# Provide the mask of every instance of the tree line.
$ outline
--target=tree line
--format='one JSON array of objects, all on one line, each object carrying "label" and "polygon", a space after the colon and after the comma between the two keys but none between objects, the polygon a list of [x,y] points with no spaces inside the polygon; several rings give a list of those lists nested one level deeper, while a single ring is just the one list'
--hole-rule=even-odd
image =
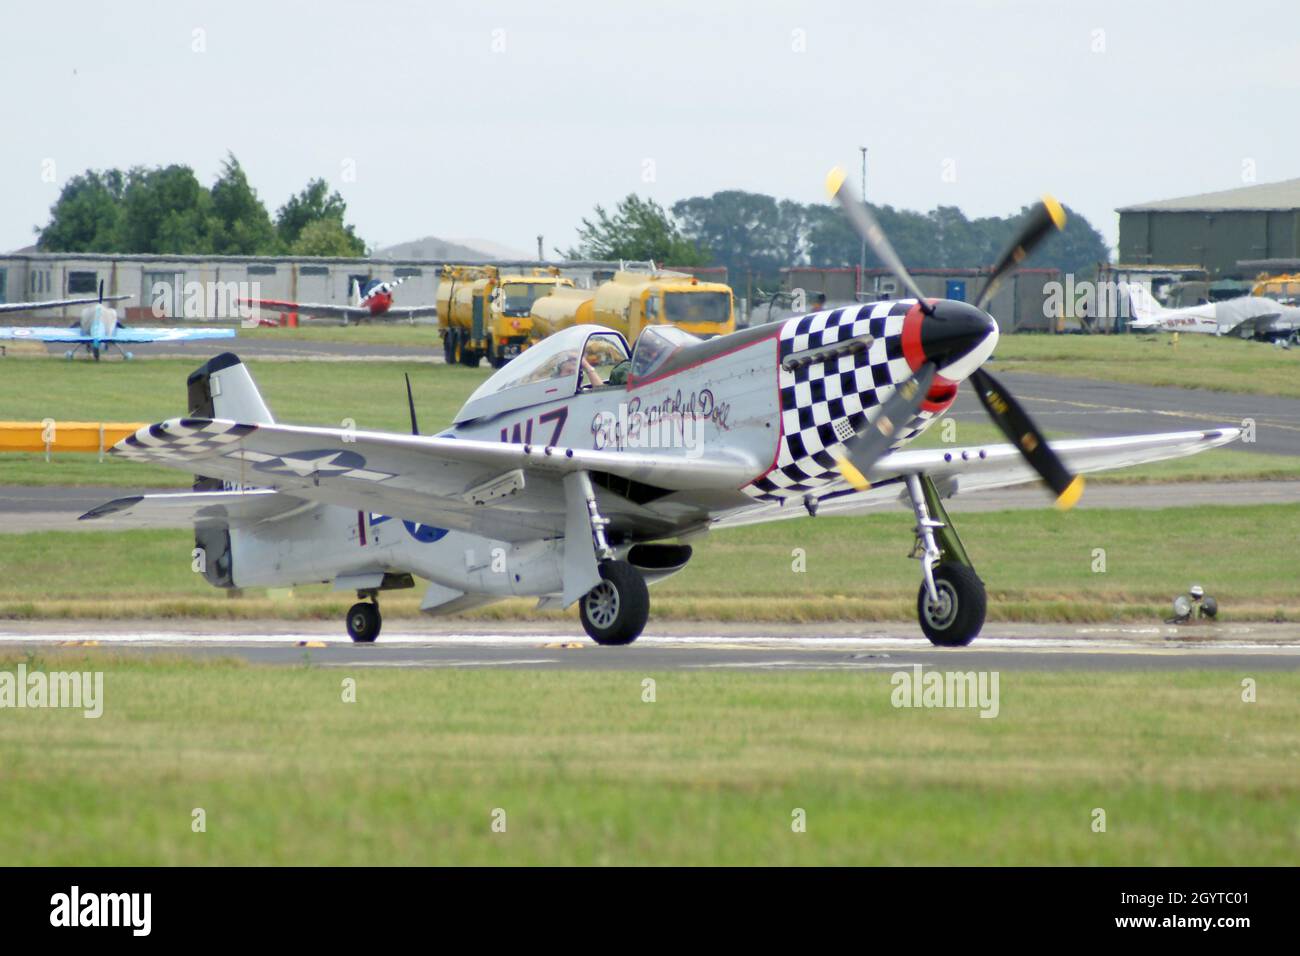
[{"label": "tree line", "polygon": [[[653,260],[672,266],[726,266],[733,285],[751,272],[760,284],[779,284],[781,268],[790,266],[851,267],[860,263],[861,241],[838,208],[829,204],[805,204],[741,190],[729,190],[676,201],[669,212],[654,201],[632,194],[618,203],[612,213],[597,205],[594,217],[581,220],[578,244],[565,253],[572,258]],[[925,213],[869,204],[896,250],[908,268],[976,268],[991,265],[1016,235],[1018,223],[1029,207],[1007,216],[968,219],[958,207],[941,206]],[[1081,215],[1066,208],[1068,218],[1064,232],[1043,245],[1024,265],[1059,269],[1064,273],[1089,274],[1110,256],[1102,235]],[[869,249],[865,260],[868,269],[882,266]]]},{"label": "tree line", "polygon": [[150,168],[89,170],[68,180],[51,210],[50,223],[38,229],[38,246],[42,251],[219,255],[365,256],[367,247],[345,220],[346,202],[321,179],[313,179],[279,208],[273,220],[235,156],[229,154],[211,188],[202,185],[191,167],[179,164]]}]

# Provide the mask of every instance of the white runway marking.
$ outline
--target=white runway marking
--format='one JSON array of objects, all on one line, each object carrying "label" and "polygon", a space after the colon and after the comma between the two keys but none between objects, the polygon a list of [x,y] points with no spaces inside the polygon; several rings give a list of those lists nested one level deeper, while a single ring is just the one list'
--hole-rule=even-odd
[{"label": "white runway marking", "polygon": [[[1216,653],[1250,651],[1300,652],[1300,635],[1294,640],[1252,640],[1249,626],[1236,627],[1222,637],[1184,636],[1173,626],[1099,626],[1073,629],[1078,636],[1057,638],[1001,637],[977,638],[969,650],[1056,651],[1118,653]],[[172,630],[117,632],[38,633],[0,630],[0,643],[85,645],[93,641],[101,646],[124,645],[159,647],[204,645],[236,647],[247,645],[296,645],[305,639],[331,646],[353,646],[346,635],[299,633],[190,633]],[[834,637],[705,635],[649,635],[639,638],[630,648],[649,648],[817,651],[929,651],[933,646],[923,637],[910,638],[880,635]],[[385,633],[375,647],[504,647],[538,649],[558,643],[577,643],[584,649],[618,653],[620,648],[599,648],[584,635],[477,633],[455,634],[401,633]],[[963,649],[953,648],[945,651],[959,655]]]}]

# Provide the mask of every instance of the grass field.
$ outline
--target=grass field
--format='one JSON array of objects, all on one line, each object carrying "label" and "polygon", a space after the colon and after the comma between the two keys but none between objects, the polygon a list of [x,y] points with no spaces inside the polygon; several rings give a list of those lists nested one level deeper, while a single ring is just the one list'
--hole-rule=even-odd
[{"label": "grass field", "polygon": [[[990,594],[989,620],[1056,621],[1160,620],[1173,596],[1198,582],[1220,601],[1224,620],[1300,620],[1300,589],[1290,555],[1300,530],[1300,505],[1204,507],[1150,511],[1104,510],[981,513],[962,515],[958,527]],[[652,589],[652,618],[784,622],[914,620],[919,574],[917,563],[906,557],[911,541],[912,516],[898,510],[855,518],[826,516],[716,532],[696,543],[696,555],[686,570]],[[354,597],[319,585],[296,588],[291,598],[256,590],[232,599],[191,571],[192,536],[186,531],[127,531],[119,532],[54,532],[0,536],[0,618],[274,617],[340,619]],[[533,601],[520,598],[471,613],[471,618],[576,620],[576,615],[532,612]],[[417,616],[420,588],[383,595],[384,614],[389,620]],[[1093,572],[1097,548],[1105,550],[1105,572]],[[804,572],[795,571],[796,548],[804,549]]]},{"label": "grass field", "polygon": [[1206,335],[1182,334],[1175,348],[1170,335],[1044,335],[1022,334],[1001,337],[990,369],[997,371],[1017,371],[1098,379],[1145,385],[1190,387],[1221,391],[1300,398],[1300,349],[1285,351],[1267,344]]},{"label": "grass field", "polygon": [[[318,667],[269,668],[82,653],[77,657],[0,658],[0,669],[103,670],[104,714],[95,721],[69,710],[6,710],[0,728],[0,865],[553,864],[921,864],[1291,865],[1300,849],[1299,674],[1215,672],[1001,673],[998,717],[982,720],[974,710],[894,709],[889,671],[763,674],[428,670]],[[1241,702],[1241,679],[1258,679],[1258,703]],[[343,680],[356,680],[356,703],[343,703]],[[654,703],[641,700],[646,677],[656,680]],[[194,809],[204,810],[206,832],[192,831]],[[1097,808],[1105,811],[1105,833],[1092,830]],[[795,810],[803,810],[806,832],[792,829]]]},{"label": "grass field", "polygon": [[[426,433],[445,426],[489,370],[392,362],[319,363],[261,363],[252,367],[267,403],[280,420],[337,427],[348,417],[360,428],[404,431],[409,427],[403,372],[411,374],[420,422]],[[71,367],[52,360],[9,363],[0,377],[0,417],[9,420],[98,420],[100,414],[116,421],[155,422],[187,412],[184,380],[195,365],[194,361],[152,360],[127,367],[87,364]],[[71,453],[54,455],[47,463],[42,453],[0,455],[0,484],[61,485],[108,485],[127,488],[188,486],[190,476],[170,469]],[[1193,458],[1120,471],[1096,477],[1103,482],[1300,478],[1300,458],[1216,449]],[[960,444],[1002,441],[990,424],[961,422],[956,437]],[[937,427],[922,438],[917,447],[941,444]]]}]

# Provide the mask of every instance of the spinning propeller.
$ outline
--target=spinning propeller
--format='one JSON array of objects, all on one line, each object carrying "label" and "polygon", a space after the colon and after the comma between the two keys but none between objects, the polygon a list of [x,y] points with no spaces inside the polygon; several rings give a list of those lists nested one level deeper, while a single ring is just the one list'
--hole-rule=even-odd
[{"label": "spinning propeller", "polygon": [[[843,477],[859,491],[870,486],[864,474],[886,453],[898,429],[916,416],[942,367],[961,358],[996,331],[996,324],[985,311],[1001,282],[1054,230],[1063,230],[1066,217],[1062,206],[1048,195],[1032,208],[1013,244],[998,259],[973,305],[949,300],[927,300],[893,248],[869,207],[861,201],[847,182],[844,171],[837,167],[826,177],[827,192],[838,201],[854,229],[913,298],[917,300],[920,317],[919,348],[926,358],[910,378],[896,388],[868,429],[845,443],[845,453],[837,464]],[[1073,507],[1083,491],[1084,479],[1068,470],[1019,403],[991,374],[977,366],[967,374],[986,412],[1057,496],[1056,505],[1063,510]]]}]

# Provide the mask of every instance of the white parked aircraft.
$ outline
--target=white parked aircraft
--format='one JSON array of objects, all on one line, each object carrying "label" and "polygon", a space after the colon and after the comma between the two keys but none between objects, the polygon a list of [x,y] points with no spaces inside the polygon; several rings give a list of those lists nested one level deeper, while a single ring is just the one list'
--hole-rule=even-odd
[{"label": "white parked aircraft", "polygon": [[1285,305],[1272,299],[1254,296],[1246,296],[1180,308],[1168,308],[1157,302],[1147,286],[1134,282],[1129,286],[1132,320],[1129,327],[1134,331],[1158,331],[1203,333],[1270,340],[1291,340],[1300,328],[1300,308]]}]

